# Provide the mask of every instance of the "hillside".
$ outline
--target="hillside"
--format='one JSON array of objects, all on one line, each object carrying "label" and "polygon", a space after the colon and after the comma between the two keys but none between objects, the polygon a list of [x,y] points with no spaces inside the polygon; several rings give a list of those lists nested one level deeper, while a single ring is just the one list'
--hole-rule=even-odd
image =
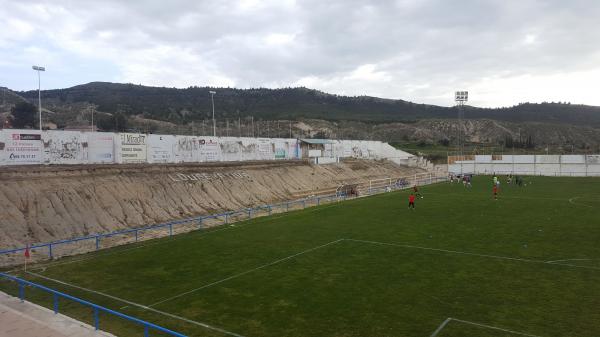
[{"label": "hillside", "polygon": [[[53,122],[59,128],[89,129],[94,115],[94,125],[105,131],[131,131],[170,134],[212,134],[210,90],[216,90],[215,101],[218,136],[296,137],[360,139],[378,140],[403,144],[418,144],[443,145],[442,153],[451,152],[458,136],[457,109],[453,107],[444,107],[364,96],[352,97],[333,95],[305,88],[265,89],[245,89],[192,87],[184,89],[153,87],[129,84],[95,82],[70,88],[43,91],[44,122]],[[464,110],[465,120],[462,131],[465,140],[474,149],[511,147],[516,142],[533,141],[535,149],[560,153],[600,151],[600,107],[554,103],[531,104],[525,103],[513,107],[494,109],[485,109],[466,106]],[[5,90],[6,104],[0,106],[0,123],[10,112],[10,108],[15,101],[26,99],[36,103],[38,91],[16,92]]]},{"label": "hillside", "polygon": [[[83,103],[90,103],[96,106],[98,111],[113,113],[120,112],[127,115],[142,115],[155,119],[177,123],[185,123],[209,118],[211,114],[211,106],[209,90],[216,90],[215,103],[220,119],[227,118],[234,119],[252,116],[256,119],[271,120],[313,118],[329,120],[349,120],[375,122],[403,122],[435,118],[456,118],[457,112],[455,107],[445,107],[364,96],[353,97],[334,95],[306,88],[265,89],[248,89],[193,87],[182,89],[99,82],[86,84],[64,89],[47,90],[42,92],[42,99],[50,104],[59,106]],[[465,119],[489,119],[513,122],[564,123],[600,127],[600,107],[554,103],[537,104],[525,103],[513,107],[493,109],[465,107]],[[37,90],[18,93],[29,100],[37,97]]]}]

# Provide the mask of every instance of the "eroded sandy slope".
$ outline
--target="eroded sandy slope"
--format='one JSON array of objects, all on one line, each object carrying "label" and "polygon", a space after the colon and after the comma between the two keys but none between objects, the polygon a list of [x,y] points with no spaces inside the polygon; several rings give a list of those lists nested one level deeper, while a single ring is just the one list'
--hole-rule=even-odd
[{"label": "eroded sandy slope", "polygon": [[334,165],[311,165],[305,162],[275,162],[192,164],[173,165],[38,167],[4,168],[0,172],[0,248],[21,246],[28,242],[45,242],[102,232],[107,232],[128,227],[134,227],[226,210],[235,210],[245,207],[298,198],[306,195],[323,193],[341,184],[385,177],[399,177],[416,171],[387,162],[361,161],[351,161]]}]

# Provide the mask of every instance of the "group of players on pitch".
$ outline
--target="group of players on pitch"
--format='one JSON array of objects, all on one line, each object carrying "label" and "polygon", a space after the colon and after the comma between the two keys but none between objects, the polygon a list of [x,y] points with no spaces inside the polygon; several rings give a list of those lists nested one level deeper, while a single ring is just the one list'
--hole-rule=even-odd
[{"label": "group of players on pitch", "polygon": [[[463,174],[461,178],[461,176],[454,176],[452,173],[449,177],[449,181],[452,183],[456,182],[460,184],[461,180],[466,188],[473,188],[471,183],[473,175],[471,174]],[[422,199],[423,197],[419,192],[418,184],[413,186],[413,191],[409,196],[409,202],[408,207],[411,211],[415,209],[415,201],[417,197]],[[497,200],[500,189],[500,180],[497,175],[494,175],[492,179],[493,181],[492,191],[494,200]],[[514,176],[514,178],[512,174],[506,176],[508,185],[514,183],[520,187],[524,185],[524,181],[522,177],[518,176]]]}]

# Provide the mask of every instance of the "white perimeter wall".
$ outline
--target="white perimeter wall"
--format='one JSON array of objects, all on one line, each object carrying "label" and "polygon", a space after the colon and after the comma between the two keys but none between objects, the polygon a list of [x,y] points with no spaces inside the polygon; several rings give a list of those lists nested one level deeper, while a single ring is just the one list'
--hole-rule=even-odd
[{"label": "white perimeter wall", "polygon": [[[82,132],[74,131],[48,131],[5,129],[0,131],[0,165],[60,164],[161,163],[203,162],[220,161],[283,160],[303,158],[298,139],[273,138],[250,138],[166,135],[128,133]],[[388,159],[400,164],[406,163],[413,155],[396,149],[388,144],[377,141],[333,140],[331,144],[325,144],[325,149],[319,162],[337,162],[337,158],[350,157],[368,159]]]},{"label": "white perimeter wall", "polygon": [[485,174],[509,174],[555,176],[600,176],[600,155],[503,155],[496,157],[496,160],[492,160],[492,156],[475,156],[475,160],[465,161],[458,161],[448,166],[449,173],[458,174],[464,173]]}]

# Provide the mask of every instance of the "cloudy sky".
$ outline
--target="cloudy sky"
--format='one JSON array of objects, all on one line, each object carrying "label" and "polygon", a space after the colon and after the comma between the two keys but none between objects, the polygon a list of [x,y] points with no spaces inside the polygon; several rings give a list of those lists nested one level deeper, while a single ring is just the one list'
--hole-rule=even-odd
[{"label": "cloudy sky", "polygon": [[327,0],[224,1],[178,0],[120,1],[54,0],[50,1],[0,0],[0,85],[19,90],[37,89],[37,78],[30,65],[38,64],[48,68],[42,76],[42,88],[62,88],[93,81],[128,82],[153,86],[186,87],[190,86],[271,87],[305,86],[333,93],[349,95],[369,95],[443,105],[453,105],[453,92],[460,89],[469,90],[473,106],[506,106],[521,102],[562,101],[600,105],[600,0],[414,0],[380,1]]}]

